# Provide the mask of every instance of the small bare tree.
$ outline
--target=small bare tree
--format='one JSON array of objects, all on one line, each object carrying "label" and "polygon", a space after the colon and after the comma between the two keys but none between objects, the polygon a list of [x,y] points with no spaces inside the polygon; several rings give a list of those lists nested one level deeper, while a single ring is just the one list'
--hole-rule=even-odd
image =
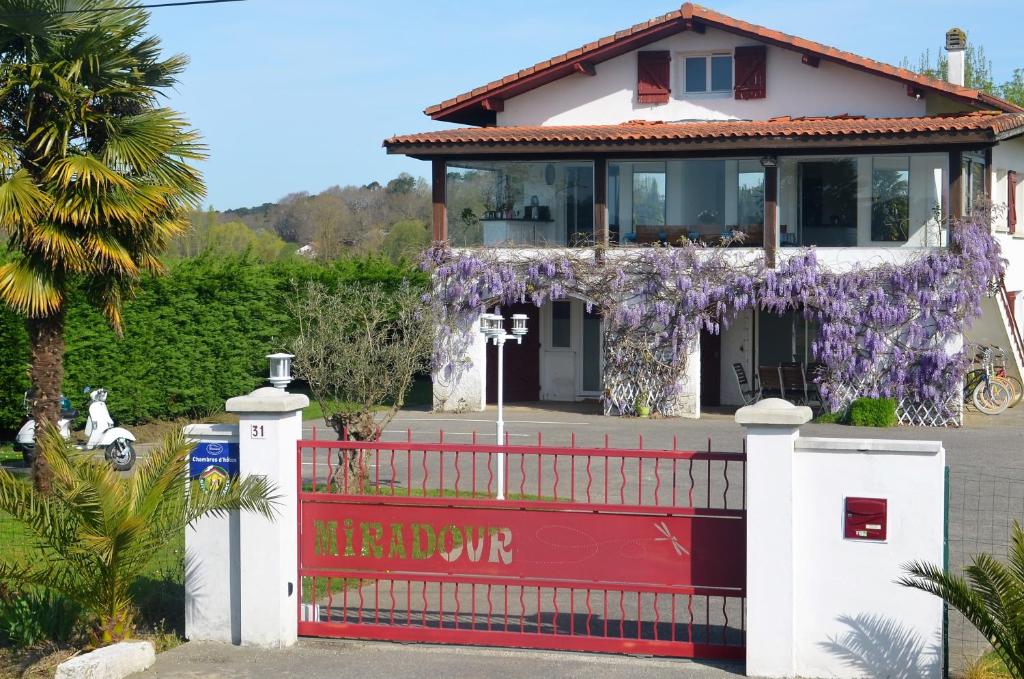
[{"label": "small bare tree", "polygon": [[422,293],[405,282],[394,290],[379,284],[343,286],[334,292],[315,282],[297,290],[289,308],[298,325],[298,334],[291,346],[296,374],[307,381],[314,400],[319,403],[326,423],[335,430],[339,438],[366,441],[376,439],[404,404],[404,398],[415,376],[430,367],[435,327],[432,309],[421,298]]}]

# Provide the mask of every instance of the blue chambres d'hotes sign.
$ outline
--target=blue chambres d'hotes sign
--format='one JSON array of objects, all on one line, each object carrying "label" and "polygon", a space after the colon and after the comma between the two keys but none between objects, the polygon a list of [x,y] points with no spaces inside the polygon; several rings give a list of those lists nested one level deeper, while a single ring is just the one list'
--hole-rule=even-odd
[{"label": "blue chambres d'hotes sign", "polygon": [[199,481],[202,488],[206,490],[213,490],[226,489],[232,478],[237,476],[239,472],[239,444],[235,442],[199,442],[193,450],[190,459],[190,478]]}]

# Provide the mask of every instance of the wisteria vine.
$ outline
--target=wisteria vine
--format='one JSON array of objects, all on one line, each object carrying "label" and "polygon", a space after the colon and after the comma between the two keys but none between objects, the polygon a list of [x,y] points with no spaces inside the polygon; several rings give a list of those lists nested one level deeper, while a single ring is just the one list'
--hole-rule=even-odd
[{"label": "wisteria vine", "polygon": [[547,301],[575,297],[598,309],[605,320],[604,398],[613,410],[626,415],[635,411],[637,389],[621,391],[608,386],[643,381],[646,399],[652,410],[672,415],[686,372],[688,359],[702,330],[717,334],[745,309],[760,309],[782,314],[795,309],[816,322],[820,333],[811,346],[814,359],[823,367],[816,376],[822,396],[836,410],[854,395],[893,397],[912,403],[931,403],[940,409],[953,407],[965,361],[957,345],[966,323],[980,314],[981,301],[991,283],[1002,275],[1005,266],[986,219],[959,220],[950,226],[950,248],[915,250],[913,254],[873,265],[842,268],[821,264],[816,248],[784,249],[778,268],[767,269],[761,250],[694,245],[609,249],[451,249],[439,243],[425,254],[423,267],[433,274],[433,292],[427,296],[444,323],[436,344],[435,364],[442,380],[455,380],[465,364],[474,318],[491,306],[529,301],[539,307]]}]

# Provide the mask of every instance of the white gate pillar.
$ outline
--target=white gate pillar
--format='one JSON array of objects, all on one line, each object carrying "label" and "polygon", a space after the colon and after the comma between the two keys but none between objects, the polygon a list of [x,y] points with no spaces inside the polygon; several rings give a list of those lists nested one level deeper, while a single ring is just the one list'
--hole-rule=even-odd
[{"label": "white gate pillar", "polygon": [[276,516],[272,522],[253,512],[241,512],[239,518],[239,544],[240,644],[281,648],[297,642],[299,584],[297,580],[297,443],[302,437],[302,409],[310,404],[306,395],[292,394],[270,386],[227,400],[226,411],[239,414],[239,476],[264,476],[277,490]]},{"label": "white gate pillar", "polygon": [[[239,545],[239,511],[230,511],[227,516],[205,516],[194,522],[185,530],[185,637],[194,641],[209,641],[240,644]],[[195,443],[190,460],[190,477],[201,478],[204,471],[221,472],[228,475],[237,474],[238,444],[237,426],[232,424],[194,424],[184,427],[186,438]]]},{"label": "white gate pillar", "polygon": [[781,399],[771,398],[737,410],[735,420],[746,428],[747,593],[746,672],[747,676],[780,677],[795,676],[794,593],[794,524],[793,506],[794,488],[794,449],[800,426],[811,420],[813,411],[805,406],[795,406]]}]

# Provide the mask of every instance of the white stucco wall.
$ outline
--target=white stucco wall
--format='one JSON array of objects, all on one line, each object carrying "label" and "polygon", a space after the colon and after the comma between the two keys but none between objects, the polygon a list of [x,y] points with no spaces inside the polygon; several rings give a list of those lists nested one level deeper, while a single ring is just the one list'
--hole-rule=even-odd
[{"label": "white stucco wall", "polygon": [[523,125],[615,124],[630,120],[763,119],[783,115],[797,116],[853,114],[875,117],[925,115],[927,102],[909,97],[904,84],[822,60],[818,69],[802,64],[798,52],[772,46],[767,48],[767,96],[763,99],[737,100],[730,94],[684,94],[680,76],[680,57],[687,53],[726,49],[758,42],[734,34],[709,28],[704,34],[684,32],[644,46],[643,50],[670,50],[673,54],[672,73],[672,96],[667,104],[638,104],[635,94],[637,76],[636,51],[597,64],[595,76],[574,74],[505,101],[504,110],[496,116],[500,126]]},{"label": "white stucco wall", "polygon": [[993,226],[997,232],[1005,232],[1007,228],[1007,171],[1012,170],[1017,171],[1017,231],[1024,231],[1024,223],[1020,222],[1024,214],[1024,147],[1024,138],[1017,138],[1002,141],[993,148],[991,172],[992,192],[992,201],[994,209]]},{"label": "white stucco wall", "polygon": [[434,410],[443,412],[483,411],[486,406],[486,339],[479,330],[479,317],[475,317],[470,323],[465,336],[469,341],[465,351],[453,357],[457,363],[452,366],[436,366],[432,375]]},{"label": "white stucco wall", "polygon": [[[886,667],[903,672],[903,676],[941,677],[942,602],[939,598],[897,585],[904,563],[919,560],[942,565],[943,552],[944,451],[940,442],[802,438],[795,442],[793,490],[794,674],[809,677],[843,677],[874,676],[877,668]],[[842,536],[845,497],[885,498],[888,502],[888,531],[884,542],[849,540]]]}]

